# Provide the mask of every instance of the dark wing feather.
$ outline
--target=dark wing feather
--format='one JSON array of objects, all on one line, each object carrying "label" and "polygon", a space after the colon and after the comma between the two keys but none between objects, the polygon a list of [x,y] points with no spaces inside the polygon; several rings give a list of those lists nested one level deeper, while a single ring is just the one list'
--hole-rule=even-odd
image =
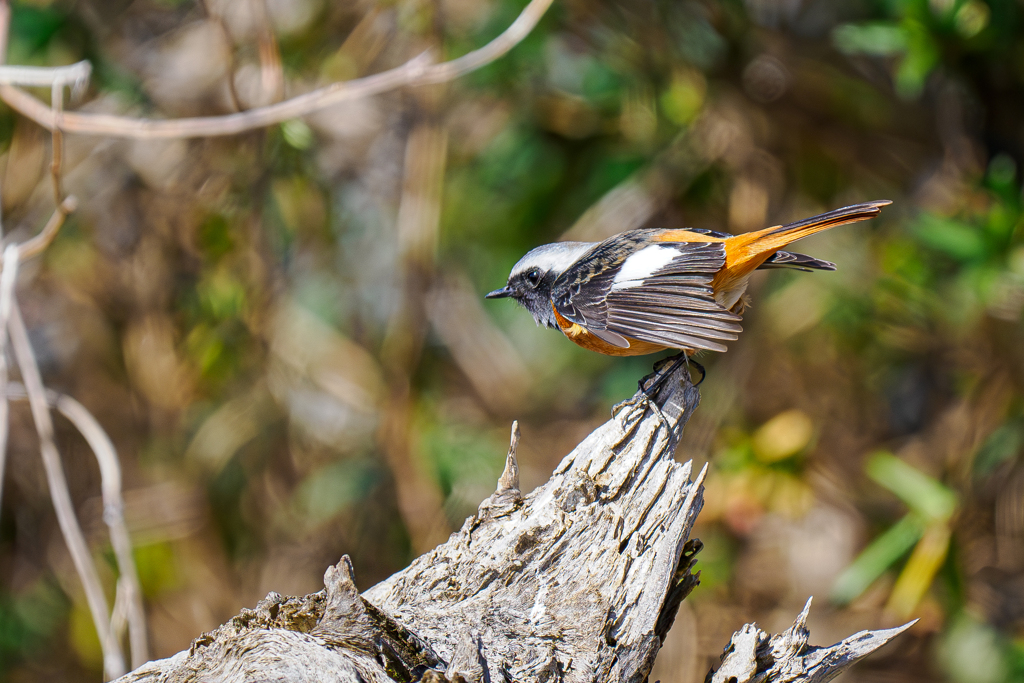
[{"label": "dark wing feather", "polygon": [[[715,301],[711,283],[716,273],[725,263],[724,245],[720,242],[691,242],[651,243],[650,238],[655,231],[643,230],[617,235],[599,246],[571,267],[553,284],[552,299],[559,314],[611,343],[626,337],[670,347],[724,351],[722,341],[735,340],[740,331],[739,316],[726,310]],[[657,253],[672,257],[651,272],[638,271],[634,280],[616,282],[629,258],[651,246],[674,251],[676,255]]]}]

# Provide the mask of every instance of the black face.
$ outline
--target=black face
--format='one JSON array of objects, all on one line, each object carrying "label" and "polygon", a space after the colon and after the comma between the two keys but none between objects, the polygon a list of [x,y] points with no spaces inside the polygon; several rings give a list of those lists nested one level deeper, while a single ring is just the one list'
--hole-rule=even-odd
[{"label": "black face", "polygon": [[528,310],[537,322],[548,327],[557,327],[550,295],[552,286],[558,274],[557,272],[543,271],[538,267],[534,267],[521,272],[511,275],[505,287],[487,294],[485,298],[511,298]]}]

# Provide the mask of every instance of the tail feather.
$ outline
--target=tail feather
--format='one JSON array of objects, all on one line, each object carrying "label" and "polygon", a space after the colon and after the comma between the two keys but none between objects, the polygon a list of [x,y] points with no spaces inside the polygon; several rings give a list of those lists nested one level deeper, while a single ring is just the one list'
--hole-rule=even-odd
[{"label": "tail feather", "polygon": [[836,264],[801,253],[780,250],[766,259],[758,268],[763,269],[793,269],[808,272],[816,270],[836,271]]},{"label": "tail feather", "polygon": [[780,246],[823,230],[841,225],[870,219],[878,215],[882,207],[892,204],[891,200],[878,200],[849,206],[780,226],[767,229],[767,233],[764,237],[771,237],[792,235],[791,239]]},{"label": "tail feather", "polygon": [[878,215],[882,207],[892,204],[890,200],[877,200],[842,208],[781,226],[775,226],[757,231],[734,236],[725,240],[727,260],[725,272],[719,276],[730,279],[742,277],[762,264],[779,250],[795,241],[833,227],[870,219]]}]

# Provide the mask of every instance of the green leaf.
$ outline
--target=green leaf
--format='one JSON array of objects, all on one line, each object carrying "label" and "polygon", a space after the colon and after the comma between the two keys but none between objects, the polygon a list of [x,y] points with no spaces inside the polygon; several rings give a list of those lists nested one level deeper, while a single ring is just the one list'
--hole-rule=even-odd
[{"label": "green leaf", "polygon": [[914,228],[914,232],[919,241],[961,262],[977,261],[984,258],[987,253],[987,246],[982,233],[971,226],[959,221],[930,214],[922,214]]},{"label": "green leaf", "polygon": [[375,488],[380,479],[380,474],[375,463],[367,459],[346,459],[328,465],[308,476],[300,485],[295,495],[296,508],[303,517],[304,521],[314,526],[330,519],[361,500]]},{"label": "green leaf", "polygon": [[940,521],[948,520],[954,514],[957,504],[957,497],[955,493],[939,482],[891,454],[884,452],[879,452],[870,457],[866,466],[866,472],[870,478],[896,495],[915,512],[931,520]]},{"label": "green leaf", "polygon": [[958,33],[963,37],[967,39],[975,37],[987,27],[991,18],[991,12],[987,4],[978,0],[969,0],[960,7],[955,16],[955,26]]},{"label": "green leaf", "polygon": [[923,519],[911,512],[871,543],[837,579],[830,596],[833,601],[840,604],[848,603],[860,595],[919,540],[925,528]]},{"label": "green leaf", "polygon": [[1015,680],[1008,677],[1006,638],[991,625],[983,622],[967,612],[963,612],[952,619],[936,648],[938,661],[945,671],[948,680],[957,683],[1000,683],[1004,681]]},{"label": "green leaf", "polygon": [[65,25],[67,20],[63,13],[53,8],[29,6],[19,3],[12,6],[11,26],[12,58],[21,59],[43,49]]},{"label": "green leaf", "polygon": [[928,76],[938,63],[940,55],[939,49],[927,28],[921,23],[911,20],[906,20],[903,24],[904,30],[907,40],[905,56],[897,70],[896,77],[896,87],[899,94],[906,99],[916,99],[923,90],[925,82]]},{"label": "green leaf", "polygon": [[154,597],[165,591],[178,587],[182,583],[173,547],[170,542],[165,541],[136,546],[133,551],[135,561],[143,594],[148,597]]},{"label": "green leaf", "polygon": [[865,54],[881,56],[886,56],[904,53],[908,47],[908,37],[904,28],[891,22],[874,22],[861,24],[845,24],[838,27],[833,31],[832,38],[834,45],[842,52],[846,54]]},{"label": "green leaf", "polygon": [[291,119],[281,123],[281,128],[284,139],[290,146],[298,150],[305,150],[310,148],[314,141],[314,134],[308,125],[303,121],[299,119]]},{"label": "green leaf", "polygon": [[1021,424],[1016,421],[999,426],[986,440],[979,450],[974,461],[974,472],[976,476],[985,476],[992,472],[997,466],[1013,457],[1019,453],[1024,442],[1024,435]]}]

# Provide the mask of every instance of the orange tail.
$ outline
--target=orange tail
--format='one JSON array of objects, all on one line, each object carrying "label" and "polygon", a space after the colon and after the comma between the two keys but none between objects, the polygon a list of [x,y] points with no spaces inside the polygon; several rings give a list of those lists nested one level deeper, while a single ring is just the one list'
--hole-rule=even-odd
[{"label": "orange tail", "polygon": [[775,226],[756,231],[730,237],[725,240],[726,248],[726,264],[715,279],[714,285],[717,292],[719,284],[746,276],[780,249],[797,240],[833,227],[870,219],[878,215],[882,207],[891,204],[891,200],[877,200],[846,207],[781,226]]}]

